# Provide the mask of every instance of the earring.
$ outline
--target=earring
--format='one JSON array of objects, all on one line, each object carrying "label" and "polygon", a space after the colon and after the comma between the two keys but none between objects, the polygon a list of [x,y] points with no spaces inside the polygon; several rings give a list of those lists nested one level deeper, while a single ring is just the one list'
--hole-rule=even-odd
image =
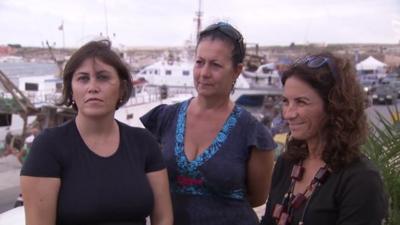
[{"label": "earring", "polygon": [[73,100],[71,100],[71,104],[74,105],[77,103]]},{"label": "earring", "polygon": [[231,94],[235,93],[234,92],[235,84],[236,84],[236,80],[235,79],[232,83]]}]

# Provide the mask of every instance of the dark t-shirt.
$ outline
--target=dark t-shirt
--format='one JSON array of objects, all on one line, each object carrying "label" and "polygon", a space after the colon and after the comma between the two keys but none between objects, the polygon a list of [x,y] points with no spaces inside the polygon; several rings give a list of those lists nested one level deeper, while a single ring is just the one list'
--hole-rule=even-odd
[{"label": "dark t-shirt", "polygon": [[184,154],[184,143],[186,112],[189,100],[179,104],[158,106],[141,118],[145,127],[155,134],[162,146],[163,155],[166,161],[171,189],[174,214],[174,224],[179,225],[258,225],[258,219],[247,199],[247,164],[251,149],[255,147],[262,151],[273,150],[276,145],[267,129],[248,112],[239,106],[235,106],[232,112],[210,146],[193,160],[189,161]]},{"label": "dark t-shirt", "polygon": [[145,219],[151,212],[153,208],[153,194],[145,173],[161,170],[165,167],[158,144],[149,132],[144,129],[130,127],[118,121],[120,132],[120,143],[116,152],[108,157],[101,157],[90,150],[84,142],[79,133],[74,120],[59,127],[44,130],[34,141],[29,155],[21,171],[21,175],[39,177],[53,177],[62,179],[58,197],[57,220],[57,225],[115,224],[145,224]]},{"label": "dark t-shirt", "polygon": [[[387,205],[386,196],[384,193],[382,181],[379,173],[368,159],[364,155],[361,159],[354,162],[346,168],[340,170],[331,174],[324,184],[316,189],[309,203],[304,219],[304,225],[380,225],[387,212]],[[261,223],[263,225],[276,225],[275,221],[271,216],[274,205],[281,202],[285,193],[287,192],[291,181],[290,176],[294,164],[280,156],[277,161],[274,170],[271,189],[267,204],[266,211]],[[302,215],[305,204],[294,211],[294,217],[291,224],[297,225]]]}]

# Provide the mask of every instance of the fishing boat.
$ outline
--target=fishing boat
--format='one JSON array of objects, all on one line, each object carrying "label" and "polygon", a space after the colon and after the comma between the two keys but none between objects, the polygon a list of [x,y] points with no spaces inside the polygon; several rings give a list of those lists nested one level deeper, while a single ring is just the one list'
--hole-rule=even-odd
[{"label": "fishing boat", "polygon": [[275,63],[270,63],[268,64],[264,64],[259,66],[256,71],[253,72],[249,71],[243,71],[243,75],[253,88],[254,87],[281,87],[280,77],[278,72],[275,67]]}]

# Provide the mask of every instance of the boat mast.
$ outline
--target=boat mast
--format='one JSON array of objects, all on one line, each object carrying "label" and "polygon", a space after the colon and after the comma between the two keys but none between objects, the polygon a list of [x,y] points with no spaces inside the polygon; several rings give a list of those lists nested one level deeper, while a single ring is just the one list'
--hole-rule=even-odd
[{"label": "boat mast", "polygon": [[199,38],[199,36],[201,29],[202,18],[203,12],[201,10],[202,2],[203,1],[199,0],[199,5],[197,13],[196,11],[196,16],[195,20],[197,24],[196,35],[196,40],[200,39]]},{"label": "boat mast", "polygon": [[110,40],[108,30],[108,20],[107,13],[106,0],[104,0],[104,8],[105,24],[105,30],[106,34],[105,34],[107,39]]},{"label": "boat mast", "polygon": [[66,60],[57,60],[57,59],[54,53],[52,48],[47,40],[46,39],[46,44],[48,48],[49,53],[51,58],[55,63],[57,65],[58,71],[60,73],[58,73],[60,77],[62,76],[63,66],[63,65],[65,61]]}]

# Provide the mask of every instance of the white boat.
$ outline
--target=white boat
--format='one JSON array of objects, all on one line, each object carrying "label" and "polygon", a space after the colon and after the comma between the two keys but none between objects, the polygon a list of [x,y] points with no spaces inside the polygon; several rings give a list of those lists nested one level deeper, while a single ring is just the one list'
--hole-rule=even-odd
[{"label": "white boat", "polygon": [[22,62],[24,61],[23,57],[17,56],[2,56],[4,57],[0,57],[0,62],[3,63],[9,63]]},{"label": "white boat", "polygon": [[[244,107],[248,110],[257,118],[261,120],[264,117],[265,111],[263,107],[267,99],[277,100],[282,93],[282,88],[280,84],[280,78],[276,70],[267,70],[265,69],[271,65],[262,65],[257,70],[256,74],[260,74],[260,82],[255,82],[254,79],[255,75],[251,79],[243,72],[238,78],[235,85],[235,88],[231,96],[231,98],[235,103]],[[193,94],[194,97],[196,93],[193,82],[193,68],[194,64],[190,60],[184,61],[175,61],[166,59],[168,60],[161,60],[142,69],[135,77],[139,79],[145,79],[151,84],[160,87],[164,85],[172,92],[184,92]]]},{"label": "white boat", "polygon": [[139,118],[151,110],[153,108],[161,104],[172,104],[183,101],[192,97],[196,94],[190,89],[175,90],[175,92],[170,92],[167,96],[163,96],[163,89],[159,86],[150,85],[146,82],[140,84],[135,84],[134,92],[133,97],[130,98],[127,103],[118,109],[115,113],[115,118],[118,120],[131,126],[140,127],[144,127]]},{"label": "white boat", "polygon": [[[135,92],[126,104],[116,112],[115,117],[119,120],[132,126],[142,126],[138,118],[157,105],[162,103],[169,104],[192,97],[196,95],[196,91],[193,84],[193,62],[189,60],[172,60],[164,59],[145,67],[137,74],[133,76],[136,81],[142,81],[146,79],[147,83],[135,82]],[[54,75],[22,76],[17,78],[16,84],[18,88],[36,108],[40,108],[44,106],[54,106],[56,101],[60,99],[62,92],[62,79]],[[277,85],[252,85],[245,78],[245,74],[239,76],[235,85],[235,90],[232,95],[231,99],[241,105],[252,108],[251,111],[262,107],[260,99],[266,98],[268,96],[277,96],[281,95],[281,88]],[[21,131],[23,120],[18,114],[12,114],[10,124],[2,127],[0,123],[0,140],[4,139],[6,133],[10,131],[14,133]],[[278,75],[268,73],[262,77],[266,79],[270,76],[275,84],[279,79]],[[163,97],[161,92],[163,87],[167,87],[168,95]],[[258,70],[258,72],[266,71],[263,64]],[[27,119],[29,124],[36,118],[32,116]],[[255,98],[259,102],[258,106],[254,105]],[[10,95],[4,92],[3,96]],[[250,103],[250,105],[245,104]]]},{"label": "white boat", "polygon": [[[183,90],[170,90],[168,96],[163,97],[159,86],[150,85],[146,82],[134,82],[134,92],[126,104],[116,111],[115,118],[120,121],[128,124],[132,126],[142,126],[138,118],[152,108],[163,103],[170,104],[192,97],[194,94],[191,89]],[[56,113],[65,108],[55,106],[62,96],[62,78],[52,75],[45,75],[43,76],[26,76],[18,79],[18,88],[27,100],[28,100],[33,104],[36,109],[46,108],[50,108]],[[21,134],[23,129],[24,119],[17,113],[0,113],[0,140],[3,140],[7,132],[11,132],[13,134]],[[3,91],[0,95],[12,102],[14,97],[10,93]],[[36,119],[36,115],[27,116],[27,124],[31,123]],[[55,124],[45,124],[45,127],[57,125]]]},{"label": "white boat", "polygon": [[[52,111],[56,112],[64,109],[55,106],[55,104],[61,96],[62,83],[62,79],[54,75],[26,76],[16,77],[12,77],[13,81],[5,74],[1,73],[0,75],[2,87],[0,91],[1,100],[0,105],[0,140],[4,140],[5,135],[9,132],[15,135],[19,135],[23,134],[24,126],[33,122],[37,119],[37,115]],[[50,118],[47,117],[43,120],[45,127],[53,125],[48,123]],[[20,112],[27,112],[27,107],[29,109],[26,117],[22,117],[25,113]]]},{"label": "white boat", "polygon": [[243,71],[243,75],[250,84],[250,86],[255,87],[276,87],[280,88],[281,87],[281,83],[279,74],[275,67],[275,63],[271,63],[267,64],[264,64],[258,67],[258,69],[254,72],[247,71]]},{"label": "white boat", "polygon": [[[131,126],[144,127],[139,119],[143,115],[153,108],[160,104],[172,104],[186,100],[196,95],[195,89],[193,85],[193,63],[187,62],[169,63],[161,61],[146,67],[133,77],[140,82],[134,82],[134,93],[127,103],[116,111],[115,118]],[[29,77],[19,79],[18,87],[36,107],[41,107],[48,105],[54,105],[55,101],[61,94],[61,79],[54,76],[40,76],[35,78]],[[235,91],[231,94],[231,99],[238,104],[246,108],[258,118],[262,120],[263,106],[265,99],[281,95],[282,89],[277,87],[251,87],[243,76],[239,76],[238,80],[235,86]],[[22,206],[8,211],[0,215],[0,225],[20,225],[24,224],[24,212]],[[168,94],[166,97],[164,92],[166,86]],[[13,126],[16,121],[13,114]],[[144,82],[140,77],[143,78],[149,82]],[[52,93],[52,97],[48,96]]]},{"label": "white boat", "polygon": [[[138,78],[143,78],[151,84],[160,86],[165,85],[171,88],[194,88],[193,77],[193,71],[194,63],[189,60],[178,61],[163,59],[142,69],[139,73],[135,75]],[[245,80],[243,76],[239,76],[234,87],[239,88],[250,88],[249,83]]]},{"label": "white boat", "polygon": [[20,206],[20,207],[15,208],[0,214],[0,225],[25,225],[25,216],[24,207]]}]

